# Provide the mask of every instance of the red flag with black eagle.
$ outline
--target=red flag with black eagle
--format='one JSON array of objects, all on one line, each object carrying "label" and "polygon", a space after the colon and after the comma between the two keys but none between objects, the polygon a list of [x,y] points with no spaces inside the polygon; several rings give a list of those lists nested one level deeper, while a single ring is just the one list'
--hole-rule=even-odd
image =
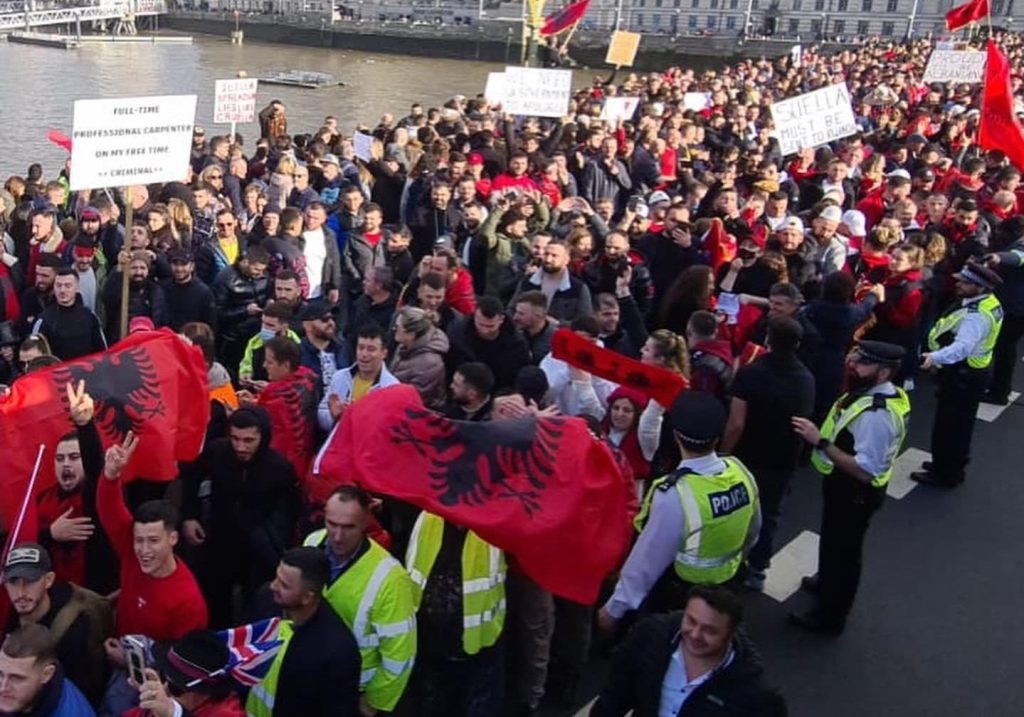
[{"label": "red flag with black eagle", "polygon": [[553,357],[594,375],[617,384],[631,387],[644,393],[666,408],[670,408],[680,392],[688,387],[688,381],[678,373],[656,366],[649,365],[600,346],[593,342],[583,338],[567,328],[561,328],[553,335],[551,344]]},{"label": "red flag with black eagle", "polygon": [[577,0],[547,17],[539,32],[543,36],[556,35],[568,29],[580,21],[587,11],[589,7],[591,0]]},{"label": "red flag with black eagle", "polygon": [[132,334],[109,350],[32,372],[15,380],[8,394],[0,400],[0,512],[5,530],[13,526],[25,498],[40,444],[46,447],[33,493],[37,494],[54,483],[53,452],[59,439],[75,429],[69,415],[68,383],[77,386],[81,380],[95,404],[94,420],[105,447],[122,440],[129,430],[140,438],[141,450],[136,451],[124,474],[127,481],[135,477],[161,481],[173,480],[178,474],[177,461],[194,460],[202,448],[210,412],[207,371],[200,348],[191,346],[168,329]]},{"label": "red flag with black eagle", "polygon": [[270,383],[259,395],[258,404],[267,411],[271,424],[271,447],[283,455],[293,466],[300,481],[305,481],[315,452],[316,414],[318,405],[317,390],[318,376],[307,367],[301,367],[287,377]]},{"label": "red flag with black eagle", "polygon": [[426,408],[414,387],[402,385],[376,390],[349,406],[318,458],[314,470],[335,484],[355,483],[370,491],[403,500],[476,532],[481,538],[513,555],[524,572],[547,591],[587,605],[595,602],[602,580],[618,566],[626,551],[631,530],[622,475],[609,448],[590,434],[584,421],[573,417],[528,417],[477,422],[451,420]]},{"label": "red flag with black eagle", "polygon": [[989,0],[971,0],[971,1],[959,6],[953,8],[947,12],[945,17],[947,29],[952,32],[970,24],[985,18],[990,14]]},{"label": "red flag with black eagle", "polygon": [[1008,59],[993,40],[988,40],[987,55],[980,121],[978,131],[978,144],[982,149],[1001,150],[1016,167],[1024,172],[1024,129],[1016,115],[1014,97],[1011,81],[1011,71]]}]

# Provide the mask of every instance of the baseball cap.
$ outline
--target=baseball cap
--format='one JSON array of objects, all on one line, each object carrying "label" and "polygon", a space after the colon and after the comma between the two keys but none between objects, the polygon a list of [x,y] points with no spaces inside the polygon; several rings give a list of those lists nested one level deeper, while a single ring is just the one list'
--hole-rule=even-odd
[{"label": "baseball cap", "polygon": [[798,217],[793,216],[788,218],[781,228],[788,229],[794,229],[802,233],[805,229],[802,220]]},{"label": "baseball cap", "polygon": [[129,334],[132,334],[143,331],[155,331],[155,325],[151,317],[141,316],[136,316],[129,321]]},{"label": "baseball cap", "polygon": [[842,222],[842,212],[839,207],[830,205],[823,209],[818,216],[820,218],[838,223]]},{"label": "baseball cap", "polygon": [[79,221],[101,221],[101,217],[97,209],[90,206],[81,210],[79,217]]},{"label": "baseball cap", "polygon": [[474,152],[469,154],[467,161],[469,165],[484,165],[484,158],[482,154],[478,152]]},{"label": "baseball cap", "polygon": [[321,300],[314,300],[308,302],[302,306],[298,317],[300,321],[310,321],[332,316],[335,306]]},{"label": "baseball cap", "polygon": [[661,203],[671,203],[671,198],[666,192],[658,190],[652,193],[648,199],[647,204],[651,207]]},{"label": "baseball cap", "polygon": [[899,177],[907,180],[911,179],[910,173],[906,170],[901,168],[892,171],[886,174],[886,178],[895,178]]},{"label": "baseball cap", "polygon": [[332,164],[340,167],[340,160],[336,155],[332,154],[325,154],[321,160],[321,164]]},{"label": "baseball cap", "polygon": [[173,247],[167,253],[167,258],[170,263],[188,263],[193,261],[192,251],[184,247]]},{"label": "baseball cap", "polygon": [[39,579],[47,573],[52,571],[52,564],[50,556],[47,550],[38,543],[20,543],[10,550],[4,567],[3,576],[5,581],[20,578],[33,582]]}]

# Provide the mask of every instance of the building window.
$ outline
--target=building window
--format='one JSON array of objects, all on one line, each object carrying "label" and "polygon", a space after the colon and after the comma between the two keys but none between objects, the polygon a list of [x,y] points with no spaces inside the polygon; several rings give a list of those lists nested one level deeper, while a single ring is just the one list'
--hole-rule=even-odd
[{"label": "building window", "polygon": [[1002,15],[1006,14],[1005,9],[1005,4],[1004,0],[995,0],[992,6],[992,15]]},{"label": "building window", "polygon": [[655,7],[660,8],[661,8],[663,4],[663,0],[655,0]]},{"label": "building window", "polygon": [[639,27],[643,27],[644,23],[644,15],[642,14],[637,14],[636,17],[636,25]]},{"label": "building window", "polygon": [[675,8],[679,8],[680,6],[681,0],[674,0],[674,6]]},{"label": "building window", "polygon": [[848,11],[849,7],[849,0],[838,0],[837,4],[837,8],[839,12],[844,12]]},{"label": "building window", "polygon": [[798,12],[801,11],[802,7],[802,0],[793,0],[793,10]]},{"label": "building window", "polygon": [[837,37],[842,35],[845,30],[845,20],[838,19],[833,22],[833,35]]},{"label": "building window", "polygon": [[726,16],[726,30],[734,30],[736,27],[736,16]]},{"label": "building window", "polygon": [[882,23],[882,27],[881,32],[883,36],[891,36],[895,34],[895,23],[891,21],[886,21]]},{"label": "building window", "polygon": [[698,17],[694,15],[690,15],[688,18],[688,27],[691,29],[696,29],[698,26]]},{"label": "building window", "polygon": [[712,29],[716,27],[717,17],[713,15],[709,15],[707,18],[707,27]]},{"label": "building window", "polygon": [[656,28],[660,28],[662,19],[662,16],[659,14],[654,14],[652,17],[653,26]]},{"label": "building window", "polygon": [[699,8],[700,6],[700,0],[692,0],[691,5],[692,8]]},{"label": "building window", "polygon": [[898,0],[887,0],[887,6],[886,10],[891,13],[897,11],[898,4]]},{"label": "building window", "polygon": [[710,0],[710,8],[713,9],[717,9],[719,6],[719,0]]},{"label": "building window", "polygon": [[738,0],[729,0],[729,8],[734,10],[738,8]]},{"label": "building window", "polygon": [[858,36],[865,36],[869,34],[869,21],[858,21],[857,26],[857,32]]},{"label": "building window", "polygon": [[754,10],[758,10],[759,8],[759,0],[752,0],[751,5],[751,9]]},{"label": "building window", "polygon": [[873,0],[862,0],[862,11],[866,13],[872,12]]},{"label": "building window", "polygon": [[795,18],[789,18],[788,29],[790,35],[794,35],[798,34],[799,30],[799,20]]},{"label": "building window", "polygon": [[812,19],[810,23],[811,31],[813,35],[818,36],[822,33],[822,21],[819,19]]},{"label": "building window", "polygon": [[824,10],[824,0],[815,0],[814,5],[814,10],[819,12]]}]

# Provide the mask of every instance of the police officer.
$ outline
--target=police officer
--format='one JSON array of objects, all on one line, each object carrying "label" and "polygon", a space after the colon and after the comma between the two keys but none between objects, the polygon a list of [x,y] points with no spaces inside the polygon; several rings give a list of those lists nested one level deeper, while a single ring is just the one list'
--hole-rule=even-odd
[{"label": "police officer", "polygon": [[847,358],[847,383],[849,391],[840,397],[831,408],[820,429],[806,418],[791,418],[795,432],[815,448],[810,459],[815,469],[824,476],[822,521],[820,534],[818,576],[803,579],[803,588],[818,597],[817,608],[805,613],[789,613],[790,623],[812,632],[835,635],[842,633],[859,584],[863,542],[871,516],[882,504],[895,460],[905,437],[910,404],[906,393],[891,382],[906,352],[902,347],[884,342],[861,341]]},{"label": "police officer", "polygon": [[324,590],[326,600],[352,631],[360,649],[362,669],[360,683],[362,692],[360,710],[363,715],[372,715],[379,711],[393,712],[405,689],[411,674],[416,652],[417,634],[412,582],[407,572],[383,547],[366,535],[370,517],[370,499],[366,492],[356,486],[344,485],[336,488],[325,503],[324,512],[325,528],[312,533],[304,540],[304,546],[323,548],[330,564],[330,578]]},{"label": "police officer", "polygon": [[612,596],[599,612],[598,621],[603,630],[611,630],[620,619],[646,602],[645,609],[659,611],[680,608],[688,587],[697,584],[722,584],[734,577],[745,555],[758,539],[761,519],[757,487],[753,476],[737,458],[718,456],[715,449],[725,427],[726,413],[722,403],[711,394],[698,391],[686,391],[677,398],[669,415],[675,438],[681,450],[682,460],[675,471],[655,481],[637,518],[640,534],[624,566]]},{"label": "police officer", "polygon": [[920,483],[949,488],[964,482],[978,405],[991,380],[993,353],[1003,321],[1003,308],[993,292],[1003,282],[998,273],[979,263],[969,260],[961,272],[955,274],[957,294],[962,300],[937,321],[928,335],[928,352],[922,355],[922,368],[939,367],[939,388],[931,439],[932,460],[923,464],[923,470],[911,474],[911,478]]}]

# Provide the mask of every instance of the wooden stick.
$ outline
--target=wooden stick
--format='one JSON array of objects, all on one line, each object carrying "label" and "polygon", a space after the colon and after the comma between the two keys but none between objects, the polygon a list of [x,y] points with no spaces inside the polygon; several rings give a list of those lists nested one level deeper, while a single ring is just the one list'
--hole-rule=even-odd
[{"label": "wooden stick", "polygon": [[[128,333],[129,286],[129,273],[130,259],[128,265],[124,266],[122,271],[120,327],[120,338],[125,338]],[[131,253],[131,234],[133,222],[133,211],[132,186],[128,185],[125,190],[125,238],[122,250]]]}]

